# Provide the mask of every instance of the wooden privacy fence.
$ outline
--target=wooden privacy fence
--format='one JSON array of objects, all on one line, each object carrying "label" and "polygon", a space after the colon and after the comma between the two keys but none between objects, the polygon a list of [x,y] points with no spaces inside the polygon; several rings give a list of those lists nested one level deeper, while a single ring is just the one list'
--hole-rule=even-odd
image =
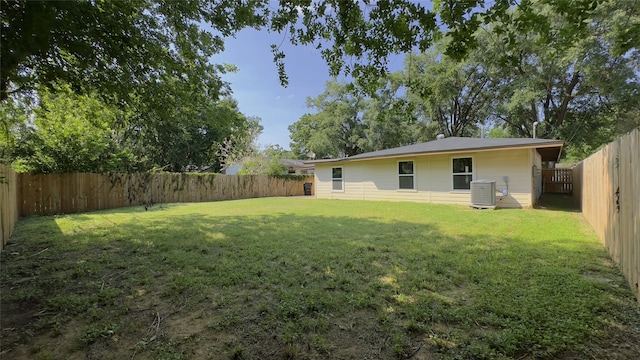
[{"label": "wooden privacy fence", "polygon": [[571,194],[573,190],[573,173],[572,169],[568,168],[555,168],[551,169],[542,169],[543,185],[544,193],[556,193]]},{"label": "wooden privacy fence", "polygon": [[148,174],[102,174],[74,173],[72,174],[19,174],[19,207],[21,216],[38,215],[49,215],[61,213],[72,213],[139,205],[150,205],[158,203],[183,202],[202,202],[263,197],[304,195],[304,182],[313,182],[313,176],[303,177],[274,177],[263,175],[174,174],[170,173]]},{"label": "wooden privacy fence", "polygon": [[583,161],[574,168],[576,187],[575,196],[579,197],[583,214],[594,229],[604,245],[627,279],[639,302],[640,300],[640,138],[640,129],[637,129],[618,139]]},{"label": "wooden privacy fence", "polygon": [[14,170],[7,166],[0,164],[0,242],[0,250],[1,250],[12,232],[19,217],[17,190],[18,188],[18,176]]}]

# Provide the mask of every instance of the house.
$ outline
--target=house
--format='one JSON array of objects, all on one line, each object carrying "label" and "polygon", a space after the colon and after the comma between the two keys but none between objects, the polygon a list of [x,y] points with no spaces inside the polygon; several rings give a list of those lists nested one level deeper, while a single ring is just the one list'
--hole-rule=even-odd
[{"label": "house", "polygon": [[495,180],[497,207],[525,208],[534,206],[542,192],[541,168],[543,162],[558,160],[564,141],[540,139],[516,138],[484,138],[440,137],[434,141],[361,154],[347,158],[304,161],[315,165],[315,193],[317,198],[375,200],[413,201],[435,203],[469,205],[471,201],[471,180]]},{"label": "house", "polygon": [[287,170],[286,174],[302,174],[304,175],[309,174],[313,174],[315,169],[313,164],[306,163],[301,160],[287,159],[278,159],[278,162],[286,166],[287,166]]}]

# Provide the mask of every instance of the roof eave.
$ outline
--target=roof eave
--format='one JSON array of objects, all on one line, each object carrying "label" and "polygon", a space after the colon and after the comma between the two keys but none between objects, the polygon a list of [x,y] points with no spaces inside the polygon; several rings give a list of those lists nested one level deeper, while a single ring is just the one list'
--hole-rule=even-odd
[{"label": "roof eave", "polygon": [[407,157],[425,155],[440,155],[460,153],[494,151],[498,150],[529,149],[554,148],[559,148],[556,160],[542,160],[545,161],[558,161],[564,142],[560,140],[552,142],[537,144],[518,145],[475,148],[456,149],[437,151],[429,151],[411,152],[378,156],[351,158],[326,159],[306,161],[304,162],[313,164],[324,163],[330,163],[345,162],[374,160],[389,159]]}]

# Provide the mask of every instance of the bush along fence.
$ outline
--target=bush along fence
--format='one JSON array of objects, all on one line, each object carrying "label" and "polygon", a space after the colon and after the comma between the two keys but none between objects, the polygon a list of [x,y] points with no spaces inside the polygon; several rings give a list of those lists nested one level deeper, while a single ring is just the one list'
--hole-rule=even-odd
[{"label": "bush along fence", "polygon": [[105,174],[74,173],[70,174],[18,174],[20,216],[39,215],[49,215],[61,213],[73,213],[140,205],[150,206],[160,203],[183,202],[203,202],[264,197],[304,195],[304,183],[313,183],[313,176],[287,176],[277,177],[262,175],[235,175],[168,173],[149,174],[145,173],[129,174]]},{"label": "bush along fence", "polygon": [[578,196],[583,214],[594,229],[604,245],[627,279],[639,302],[640,302],[640,149],[640,128],[635,130],[611,143],[598,152],[583,161],[574,168],[574,196]]},{"label": "bush along fence", "polygon": [[0,164],[0,242],[0,250],[1,250],[12,232],[19,217],[17,190],[18,184],[18,175],[14,170],[7,166]]}]

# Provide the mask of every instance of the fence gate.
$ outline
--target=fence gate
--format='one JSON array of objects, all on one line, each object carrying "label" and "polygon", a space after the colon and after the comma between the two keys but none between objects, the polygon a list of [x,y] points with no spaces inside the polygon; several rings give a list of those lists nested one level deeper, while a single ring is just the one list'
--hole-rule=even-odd
[{"label": "fence gate", "polygon": [[573,170],[569,168],[556,168],[552,169],[542,169],[543,183],[543,187],[544,193],[551,193],[572,194],[573,188]]}]

